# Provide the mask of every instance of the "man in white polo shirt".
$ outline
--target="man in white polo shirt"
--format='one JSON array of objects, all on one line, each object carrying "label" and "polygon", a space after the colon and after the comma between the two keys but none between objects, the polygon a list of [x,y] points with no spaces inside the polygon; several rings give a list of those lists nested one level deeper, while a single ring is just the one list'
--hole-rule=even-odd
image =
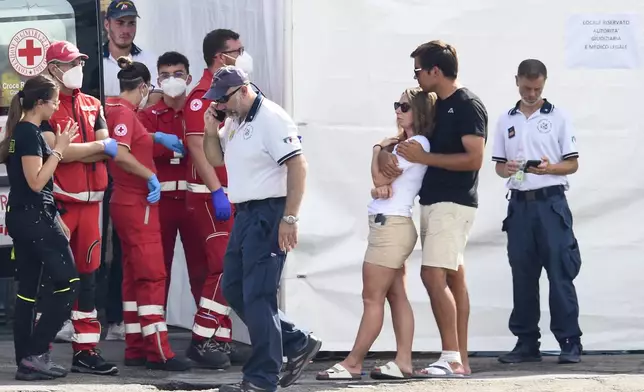
[{"label": "man in white polo shirt", "polygon": [[[304,191],[307,166],[303,153],[296,125],[282,108],[252,89],[247,75],[239,67],[227,66],[215,72],[211,88],[203,98],[214,101],[204,116],[206,127],[204,141],[205,155],[213,166],[226,166],[228,174],[228,197],[235,207],[235,218],[224,261],[224,272],[221,284],[225,298],[247,326],[252,344],[252,354],[243,368],[243,381],[237,385],[223,385],[219,392],[273,391],[293,384],[301,375],[303,370],[316,355],[322,344],[320,340],[295,328],[278,309],[277,293],[287,253],[296,246],[298,214]],[[280,379],[283,354],[288,358],[284,373]],[[219,131],[220,120],[225,112],[226,118],[224,125]]]},{"label": "man in white polo shirt", "polygon": [[[129,0],[114,0],[109,5],[106,11],[106,17],[104,23],[104,27],[107,32],[109,40],[103,47],[103,52],[104,92],[106,97],[118,96],[120,93],[119,81],[117,75],[120,69],[117,63],[117,59],[122,56],[130,57],[135,61],[145,64],[151,73],[151,79],[154,83],[158,79],[156,63],[158,57],[148,51],[144,51],[133,42],[135,38],[137,29],[137,20],[140,16],[133,2]],[[149,101],[150,105],[155,103],[162,98],[162,94],[150,94]]]},{"label": "man in white polo shirt", "polygon": [[568,176],[578,170],[578,154],[575,135],[570,119],[560,109],[541,97],[547,76],[547,69],[541,61],[529,58],[519,64],[516,81],[521,98],[512,109],[500,117],[496,131],[493,150],[496,173],[506,179],[510,193],[507,218],[503,221],[502,230],[507,233],[509,262],[512,270],[514,307],[509,320],[510,331],[519,339],[513,351],[499,356],[499,361],[504,363],[535,362],[541,360],[538,323],[540,318],[539,281],[543,267],[547,272],[549,283],[551,329],[561,348],[559,363],[578,363],[582,351],[578,301],[573,281],[578,274],[581,266],[580,250],[573,231],[573,219],[564,193],[568,188]]}]

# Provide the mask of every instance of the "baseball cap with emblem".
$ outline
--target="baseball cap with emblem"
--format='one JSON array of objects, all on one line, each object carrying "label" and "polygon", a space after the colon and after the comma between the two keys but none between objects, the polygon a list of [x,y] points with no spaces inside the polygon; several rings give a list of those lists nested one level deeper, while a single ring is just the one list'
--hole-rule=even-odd
[{"label": "baseball cap with emblem", "polygon": [[81,53],[77,47],[73,44],[69,42],[65,41],[56,41],[50,45],[46,52],[46,62],[49,63],[53,61],[57,61],[63,63],[68,63],[73,61],[79,58],[86,59],[89,57],[85,54]]},{"label": "baseball cap with emblem", "polygon": [[140,17],[136,8],[133,1],[127,0],[113,0],[109,5],[106,12],[106,18],[111,19],[117,19],[123,17],[129,16],[133,16]]},{"label": "baseball cap with emblem", "polygon": [[215,101],[219,100],[227,95],[228,90],[232,87],[237,87],[251,83],[248,76],[244,71],[237,67],[231,66],[225,66],[216,71],[213,77],[213,81],[210,88],[202,98],[205,99]]}]

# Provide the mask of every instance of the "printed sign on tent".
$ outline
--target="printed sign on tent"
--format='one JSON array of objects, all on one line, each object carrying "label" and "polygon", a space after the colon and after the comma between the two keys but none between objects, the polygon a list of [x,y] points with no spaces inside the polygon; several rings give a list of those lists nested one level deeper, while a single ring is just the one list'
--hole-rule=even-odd
[{"label": "printed sign on tent", "polygon": [[569,17],[567,21],[565,42],[566,60],[568,68],[610,69],[626,69],[639,68],[640,60],[638,40],[639,30],[638,16],[634,14],[578,14]]}]

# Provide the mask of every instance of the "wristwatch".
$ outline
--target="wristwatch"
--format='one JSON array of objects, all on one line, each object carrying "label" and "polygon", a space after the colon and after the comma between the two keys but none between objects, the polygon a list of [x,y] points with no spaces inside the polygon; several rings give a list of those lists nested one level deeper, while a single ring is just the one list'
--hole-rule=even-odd
[{"label": "wristwatch", "polygon": [[295,216],[291,215],[286,216],[282,217],[282,220],[288,224],[292,225],[298,222],[299,220],[299,218]]}]

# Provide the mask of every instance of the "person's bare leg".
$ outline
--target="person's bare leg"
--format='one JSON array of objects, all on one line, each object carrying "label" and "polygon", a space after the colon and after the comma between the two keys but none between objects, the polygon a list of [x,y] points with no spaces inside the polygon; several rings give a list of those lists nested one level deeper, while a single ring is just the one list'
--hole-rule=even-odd
[{"label": "person's bare leg", "polygon": [[453,295],[456,304],[457,320],[457,328],[458,344],[462,363],[466,374],[471,374],[471,369],[469,365],[468,350],[468,329],[470,309],[470,302],[465,277],[465,270],[462,264],[457,271],[449,271],[447,278],[448,285]]},{"label": "person's bare leg", "polygon": [[[430,298],[431,306],[434,314],[441,338],[442,348],[443,352],[459,352],[457,328],[457,313],[455,299],[447,283],[447,270],[442,268],[422,266],[421,271],[421,278]],[[464,373],[463,365],[459,362],[449,362],[454,373]]]},{"label": "person's bare leg", "polygon": [[384,315],[384,304],[386,295],[390,287],[396,276],[397,270],[366,262],[363,265],[363,303],[364,307],[363,314],[355,342],[351,352],[341,363],[350,373],[355,374],[361,373],[364,359],[368,352],[380,333],[382,328]]},{"label": "person's bare leg", "polygon": [[390,305],[394,332],[396,340],[397,350],[395,362],[403,373],[413,373],[412,354],[412,350],[414,331],[414,314],[406,292],[406,280],[405,267],[402,267],[397,273],[393,283],[387,294],[387,300]]}]

